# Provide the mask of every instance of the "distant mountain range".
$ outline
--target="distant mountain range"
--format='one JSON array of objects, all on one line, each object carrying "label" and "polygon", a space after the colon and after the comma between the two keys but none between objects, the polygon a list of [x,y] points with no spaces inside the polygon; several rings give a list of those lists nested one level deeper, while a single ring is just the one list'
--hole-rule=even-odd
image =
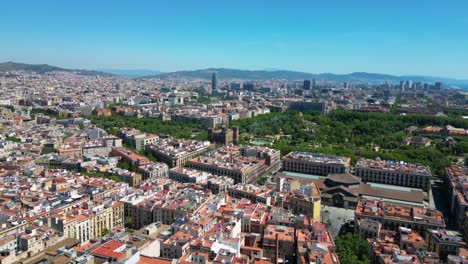
[{"label": "distant mountain range", "polygon": [[36,65],[11,62],[0,63],[0,71],[13,71],[17,70],[32,71],[41,74],[53,71],[57,71],[76,72],[83,75],[116,76],[115,75],[131,78],[152,79],[152,78],[167,79],[181,78],[210,80],[213,72],[217,73],[219,79],[236,79],[245,81],[268,80],[280,79],[289,80],[295,80],[314,79],[320,81],[328,81],[377,84],[387,81],[391,83],[397,83],[402,80],[407,80],[431,83],[442,81],[446,87],[459,87],[468,91],[468,80],[461,80],[450,78],[427,76],[412,75],[398,76],[385,74],[361,72],[356,72],[348,74],[344,74],[322,73],[318,74],[303,72],[276,69],[254,70],[244,70],[220,68],[212,68],[199,70],[185,71],[179,71],[166,73],[162,73],[152,70],[135,70],[113,69],[91,70],[79,70],[67,69],[44,64]]},{"label": "distant mountain range", "polygon": [[289,80],[297,80],[310,79],[336,81],[359,81],[382,80],[396,81],[401,79],[400,77],[391,75],[359,72],[341,75],[339,74],[325,73],[317,74],[302,72],[283,70],[243,70],[219,68],[209,68],[209,69],[186,71],[180,71],[168,73],[163,73],[153,76],[146,76],[141,78],[159,78],[163,79],[172,78],[188,78],[211,79],[213,71],[217,73],[218,79],[222,78],[229,79],[254,80],[282,79]]},{"label": "distant mountain range", "polygon": [[58,71],[71,72],[75,72],[82,75],[103,76],[113,76],[115,75],[110,73],[99,71],[91,70],[87,70],[67,69],[49,65],[47,64],[28,64],[12,62],[5,62],[0,64],[0,71],[20,71],[18,70],[26,71],[30,71],[35,72],[39,74],[44,74],[49,72]]},{"label": "distant mountain range", "polygon": [[387,81],[394,83],[404,80],[427,82],[431,83],[440,81],[447,85],[454,86],[464,87],[468,88],[468,80],[462,80],[440,77],[424,76],[412,75],[398,76],[385,74],[361,72],[356,72],[348,74],[344,74],[322,73],[318,74],[294,71],[269,69],[261,70],[243,70],[220,68],[209,68],[209,69],[186,71],[181,71],[166,73],[162,73],[157,75],[140,77],[145,79],[152,78],[168,79],[175,78],[186,78],[211,79],[212,73],[216,72],[219,80],[220,79],[258,80],[271,80],[275,79],[296,80],[312,79],[329,81],[363,83],[380,83]]},{"label": "distant mountain range", "polygon": [[124,77],[133,78],[152,75],[157,75],[161,72],[156,70],[138,69],[100,69],[97,71],[100,71],[110,73]]}]

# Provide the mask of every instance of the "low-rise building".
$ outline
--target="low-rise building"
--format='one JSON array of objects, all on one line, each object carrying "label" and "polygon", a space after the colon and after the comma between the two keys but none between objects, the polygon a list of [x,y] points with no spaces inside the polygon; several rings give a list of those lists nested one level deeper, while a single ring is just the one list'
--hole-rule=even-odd
[{"label": "low-rise building", "polygon": [[139,259],[139,252],[132,246],[122,241],[114,240],[110,240],[108,241],[96,246],[89,250],[89,253],[95,257],[100,263],[113,263],[117,262],[122,263],[136,263]]},{"label": "low-rise building", "polygon": [[403,145],[417,147],[429,147],[431,143],[431,141],[429,138],[420,136],[411,136],[413,137],[408,137],[403,141]]}]

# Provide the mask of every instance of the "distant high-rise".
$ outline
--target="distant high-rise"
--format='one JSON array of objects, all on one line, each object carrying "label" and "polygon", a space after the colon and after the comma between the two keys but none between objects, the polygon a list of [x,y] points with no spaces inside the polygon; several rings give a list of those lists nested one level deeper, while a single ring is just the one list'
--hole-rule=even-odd
[{"label": "distant high-rise", "polygon": [[405,90],[409,90],[412,86],[412,81],[406,81],[405,84]]},{"label": "distant high-rise", "polygon": [[316,90],[315,89],[317,88],[315,79],[313,79],[312,84],[312,89]]},{"label": "distant high-rise", "polygon": [[234,83],[230,83],[230,90],[233,91],[237,91],[241,90],[242,86],[242,83],[236,82],[232,82]]},{"label": "distant high-rise", "polygon": [[311,88],[311,81],[309,80],[304,80],[303,89],[306,90],[310,90]]},{"label": "distant high-rise", "polygon": [[218,85],[217,76],[216,72],[213,72],[212,77],[212,92],[218,91]]},{"label": "distant high-rise", "polygon": [[243,89],[246,91],[254,91],[255,89],[255,84],[251,82],[247,82],[249,83],[244,83],[243,85]]},{"label": "distant high-rise", "polygon": [[435,82],[435,85],[434,86],[436,90],[441,90],[443,87],[443,83],[441,82]]}]

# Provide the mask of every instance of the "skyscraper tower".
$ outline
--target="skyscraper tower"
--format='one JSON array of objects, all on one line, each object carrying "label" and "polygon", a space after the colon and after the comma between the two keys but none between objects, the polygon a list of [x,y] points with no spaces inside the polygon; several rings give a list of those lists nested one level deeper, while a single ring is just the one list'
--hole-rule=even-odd
[{"label": "skyscraper tower", "polygon": [[311,81],[309,80],[304,80],[303,89],[306,90],[310,90],[311,88]]},{"label": "skyscraper tower", "polygon": [[218,91],[218,85],[217,76],[216,72],[213,72],[212,77],[212,92]]}]

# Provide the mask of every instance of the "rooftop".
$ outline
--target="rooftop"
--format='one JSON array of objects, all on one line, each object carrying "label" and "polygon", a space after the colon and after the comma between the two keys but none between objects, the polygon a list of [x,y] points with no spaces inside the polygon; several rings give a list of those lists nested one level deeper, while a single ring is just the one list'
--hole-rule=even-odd
[{"label": "rooftop", "polygon": [[349,165],[350,159],[349,157],[344,157],[332,155],[317,153],[303,152],[293,151],[286,155],[283,159],[302,160],[318,163],[336,164]]},{"label": "rooftop", "polygon": [[124,252],[126,248],[126,244],[122,242],[114,240],[110,240],[90,250],[89,252],[94,255],[102,256],[119,260],[121,260],[126,256],[125,252]]},{"label": "rooftop", "polygon": [[413,164],[406,162],[402,161],[398,161],[384,160],[377,158],[375,160],[371,159],[366,159],[362,158],[357,161],[356,168],[363,168],[383,170],[392,171],[399,171],[405,173],[410,173],[431,176],[431,172],[428,166],[420,164]]}]

